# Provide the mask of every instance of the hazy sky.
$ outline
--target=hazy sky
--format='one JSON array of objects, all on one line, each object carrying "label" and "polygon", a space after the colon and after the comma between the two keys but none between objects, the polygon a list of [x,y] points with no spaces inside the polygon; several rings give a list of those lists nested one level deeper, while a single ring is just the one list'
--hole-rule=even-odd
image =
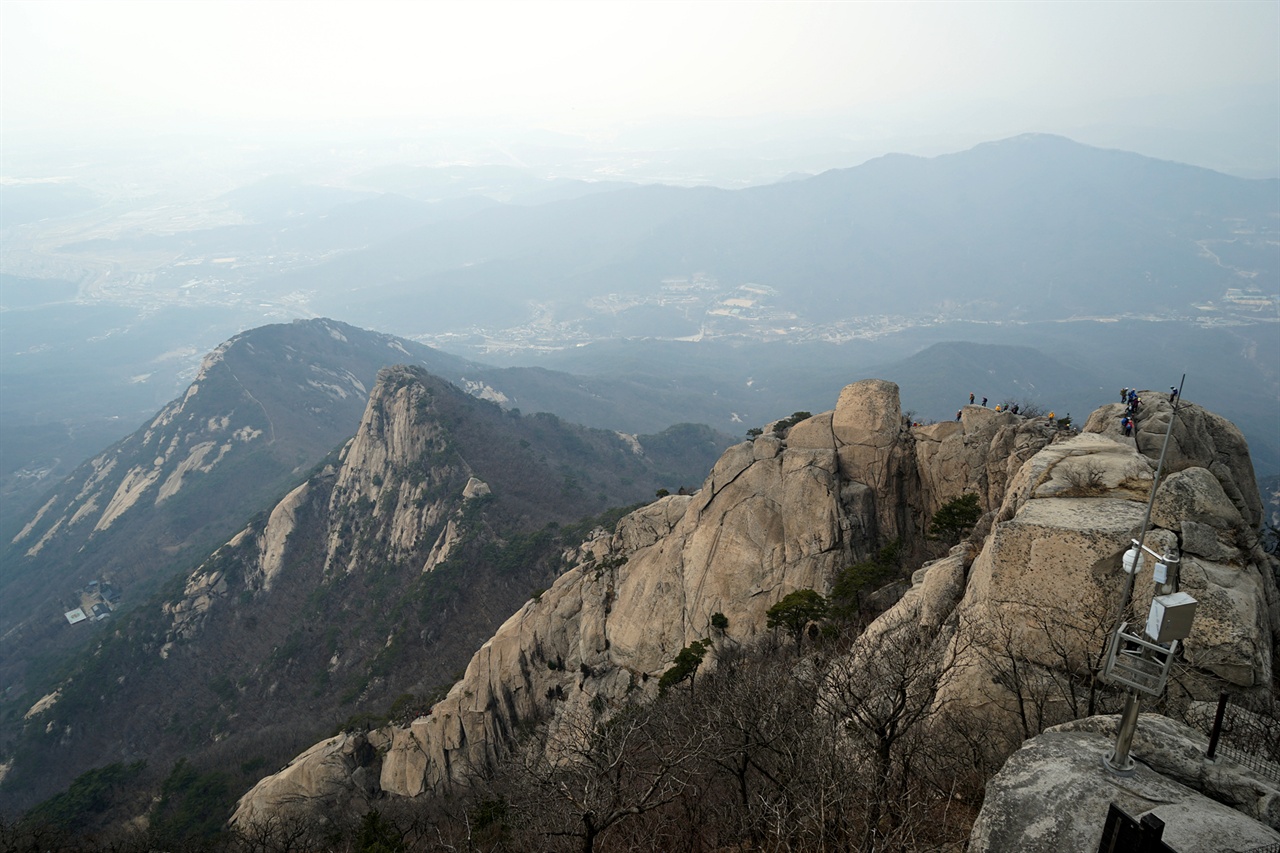
[{"label": "hazy sky", "polygon": [[3,39],[2,122],[8,138],[50,126],[77,132],[128,122],[168,127],[256,120],[501,117],[562,129],[606,128],[615,123],[663,117],[793,115],[871,110],[894,103],[984,100],[1070,109],[1080,104],[1246,83],[1280,88],[1280,2],[1258,2],[881,3],[723,2],[262,2],[0,0]]}]

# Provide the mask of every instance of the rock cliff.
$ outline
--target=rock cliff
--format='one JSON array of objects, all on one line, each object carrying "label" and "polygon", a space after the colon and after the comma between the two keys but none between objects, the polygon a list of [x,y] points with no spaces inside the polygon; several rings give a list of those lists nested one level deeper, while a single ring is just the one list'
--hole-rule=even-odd
[{"label": "rock cliff", "polygon": [[[1008,689],[1007,669],[1025,662],[1024,678],[1066,669],[1086,673],[1085,680],[1096,679],[1105,639],[1116,617],[1124,580],[1121,558],[1141,526],[1161,446],[1173,407],[1151,393],[1139,414],[1136,440],[1120,434],[1121,405],[1104,406],[1092,415],[1081,434],[1041,450],[1013,478],[954,612],[959,622],[978,629],[952,646],[968,645],[959,674],[950,680],[943,696],[1012,717],[1019,715],[1017,689]],[[1199,601],[1193,634],[1183,644],[1183,690],[1204,699],[1220,688],[1263,689],[1272,682],[1274,652],[1280,637],[1280,604],[1274,562],[1259,545],[1260,503],[1244,440],[1229,422],[1188,402],[1180,406],[1145,542],[1158,552],[1181,555],[1176,587]],[[1141,624],[1155,592],[1149,567],[1137,580],[1132,608],[1125,615],[1131,624]],[[1071,700],[1063,696],[1045,703]]]},{"label": "rock cliff", "polygon": [[[477,401],[448,383],[417,368],[397,366],[380,371],[356,433],[327,464],[278,503],[267,516],[242,530],[188,577],[182,597],[163,606],[171,621],[162,655],[176,642],[193,639],[214,603],[231,596],[268,594],[277,575],[300,559],[289,554],[299,515],[309,509],[323,518],[322,576],[330,583],[350,574],[375,575],[410,569],[411,573],[428,572],[447,561],[461,543],[487,532],[500,540],[511,532],[492,528],[483,507],[497,504],[500,515],[525,525],[564,516],[576,518],[599,506],[602,497],[565,489],[553,499],[537,496],[569,463],[555,456],[572,451],[586,478],[604,480],[599,468],[610,463],[599,455],[624,458],[630,470],[608,472],[618,483],[600,483],[618,500],[634,499],[641,490],[650,492],[662,454],[647,454],[639,438],[603,431],[588,431],[547,416],[529,422]],[[639,472],[651,482],[624,482],[623,474]],[[514,446],[523,464],[512,464],[502,457]]]},{"label": "rock cliff", "polygon": [[[42,695],[54,696],[4,732],[5,757],[17,755],[0,806],[22,808],[65,787],[77,774],[128,755],[164,767],[178,758],[218,764],[232,750],[274,767],[347,717],[386,719],[393,708],[418,707],[452,683],[479,645],[537,588],[548,586],[561,570],[563,549],[578,545],[594,516],[607,510],[610,526],[625,506],[703,474],[725,446],[710,428],[682,424],[658,435],[626,436],[569,424],[550,414],[521,415],[477,398],[417,367],[397,367],[375,372],[353,436],[335,440],[309,475],[276,488],[276,504],[253,505],[251,493],[222,494],[212,509],[238,521],[222,537],[224,544],[121,621],[110,642],[75,660],[69,669],[41,674],[24,706],[31,709]],[[103,533],[119,538],[136,506]],[[171,508],[199,484],[192,481],[162,505]],[[208,391],[207,380],[187,400],[188,407]],[[19,645],[7,642],[0,656]]]},{"label": "rock cliff", "polygon": [[[1018,462],[1059,436],[1043,420],[1023,419],[968,407],[959,422],[912,428],[903,423],[896,385],[870,379],[845,388],[834,410],[794,425],[784,437],[764,435],[726,450],[695,495],[666,497],[625,517],[612,532],[600,531],[571,556],[573,565],[550,588],[516,612],[473,657],[463,677],[426,717],[369,735],[387,746],[365,769],[364,778],[376,769],[382,792],[411,796],[461,781],[502,756],[523,724],[567,713],[588,703],[614,707],[652,693],[661,674],[685,645],[710,635],[713,614],[726,616],[731,638],[747,642],[765,631],[765,611],[790,591],[805,588],[826,589],[836,571],[894,539],[920,546],[928,519],[942,502],[974,489],[988,508],[999,507]],[[298,757],[290,769],[262,781],[242,799],[235,820],[250,823],[303,798],[349,796],[359,789],[344,762],[330,759],[341,740]]]},{"label": "rock cliff", "polygon": [[[1016,700],[998,667],[1005,659],[1044,677],[1096,664],[1121,587],[1120,559],[1142,522],[1170,407],[1153,396],[1140,414],[1137,440],[1120,435],[1118,406],[1099,409],[1081,434],[1053,429],[1046,422],[969,406],[955,422],[912,428],[902,422],[895,385],[871,380],[847,386],[833,410],[797,423],[784,436],[765,435],[727,450],[695,495],[662,498],[584,543],[554,587],[523,605],[474,656],[463,677],[427,716],[368,736],[385,747],[356,776],[333,752],[349,753],[342,739],[298,757],[288,770],[264,780],[242,798],[234,820],[250,824],[298,801],[358,796],[376,771],[380,792],[408,796],[444,789],[498,760],[527,722],[556,719],[586,706],[615,707],[650,696],[658,677],[686,644],[711,635],[711,615],[725,614],[730,638],[747,642],[765,631],[765,611],[788,592],[803,588],[827,589],[835,572],[891,539],[919,545],[929,518],[942,503],[964,492],[976,492],[987,515],[982,534],[916,572],[910,590],[865,635],[874,638],[907,621],[944,631],[930,653],[944,655],[948,674],[939,685],[937,703],[964,703],[1000,720],[1016,746]],[[1209,693],[1224,683],[1253,688],[1270,682],[1277,619],[1274,565],[1258,546],[1259,504],[1245,445],[1233,425],[1193,404],[1181,405],[1147,540],[1154,548],[1183,554],[1180,586],[1201,600],[1200,616],[1185,649],[1187,690]],[[1135,611],[1144,613],[1152,591],[1149,570],[1135,597]],[[1043,698],[1042,721],[1064,699]],[[848,666],[858,666],[857,646]]]},{"label": "rock cliff", "polygon": [[0,676],[6,684],[21,684],[27,663],[66,645],[71,638],[60,615],[78,601],[78,590],[93,580],[109,580],[122,596],[121,607],[142,605],[178,568],[193,565],[242,527],[250,516],[265,510],[306,477],[309,470],[355,432],[380,367],[408,359],[429,365],[451,359],[425,347],[330,320],[316,319],[243,331],[207,355],[189,388],[123,440],[95,455],[50,491],[0,555],[9,571],[0,576],[0,593],[9,605],[0,609],[0,631],[8,640],[0,650]]}]

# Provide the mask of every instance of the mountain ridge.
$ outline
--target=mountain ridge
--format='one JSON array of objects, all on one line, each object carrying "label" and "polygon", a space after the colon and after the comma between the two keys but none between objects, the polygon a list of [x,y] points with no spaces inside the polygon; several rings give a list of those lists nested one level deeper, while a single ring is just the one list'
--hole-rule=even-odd
[{"label": "mountain ridge", "polygon": [[[969,318],[1039,319],[1135,312],[1154,302],[1188,314],[1194,302],[1218,298],[1242,279],[1204,254],[1205,241],[1235,240],[1236,263],[1267,293],[1276,290],[1280,270],[1261,236],[1273,229],[1277,181],[1241,178],[1116,150],[1093,148],[1059,137],[1028,135],[933,158],[888,156],[802,180],[732,191],[707,188],[640,187],[545,205],[533,210],[506,207],[411,232],[387,243],[269,284],[277,289],[305,288],[325,305],[358,267],[384,304],[416,304],[428,295],[438,310],[427,331],[482,322],[491,328],[517,323],[524,300],[554,306],[559,320],[606,319],[583,313],[579,301],[602,292],[648,292],[666,277],[703,273],[733,286],[755,282],[778,291],[766,304],[782,318],[791,313],[810,323],[860,314],[940,314]],[[502,315],[469,318],[449,293],[460,288],[514,299]],[[365,306],[375,325],[395,328],[396,318],[373,301]],[[520,289],[514,291],[510,274],[519,269]]]},{"label": "mountain ridge", "polygon": [[520,415],[474,397],[419,367],[397,366],[380,371],[354,436],[319,462],[304,483],[230,534],[192,570],[164,582],[158,594],[136,604],[77,657],[27,675],[27,695],[10,691],[2,708],[7,774],[0,796],[7,810],[53,792],[81,772],[125,752],[152,765],[137,784],[156,786],[179,757],[199,766],[281,761],[302,732],[314,737],[350,716],[380,717],[404,694],[420,703],[442,684],[509,610],[558,573],[564,541],[583,535],[583,520],[651,495],[708,465],[722,446],[708,427],[679,426],[658,435],[633,436],[571,425],[549,414]]}]

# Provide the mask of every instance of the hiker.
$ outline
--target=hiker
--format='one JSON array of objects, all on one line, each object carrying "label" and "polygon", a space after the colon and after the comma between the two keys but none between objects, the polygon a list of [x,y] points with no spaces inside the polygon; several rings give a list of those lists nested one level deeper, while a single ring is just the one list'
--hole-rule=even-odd
[{"label": "hiker", "polygon": [[1122,420],[1122,425],[1123,435],[1126,437],[1130,437],[1132,433],[1133,421],[1126,415]]},{"label": "hiker", "polygon": [[1050,411],[1048,418],[1048,423],[1051,427],[1054,423],[1055,419],[1055,411]]},{"label": "hiker", "polygon": [[1002,407],[1001,404],[997,404],[995,408],[996,413],[1000,413],[1002,411]]},{"label": "hiker", "polygon": [[961,420],[962,410],[958,410],[956,416],[956,421],[958,422]]},{"label": "hiker", "polygon": [[1020,410],[1020,404],[1014,404],[1011,409],[1011,412],[1016,415],[1018,415]]},{"label": "hiker", "polygon": [[985,397],[982,397],[981,403],[982,407],[987,407],[988,402],[988,398],[984,396]]},{"label": "hiker", "polygon": [[972,391],[969,395],[969,404],[971,405],[974,403],[975,397],[974,393]]},{"label": "hiker", "polygon": [[1127,401],[1129,389],[1126,387],[1122,387],[1120,394],[1120,399],[1122,403]]},{"label": "hiker", "polygon": [[1170,386],[1170,391],[1169,402],[1171,403],[1175,402],[1178,396],[1178,389],[1174,386]]}]

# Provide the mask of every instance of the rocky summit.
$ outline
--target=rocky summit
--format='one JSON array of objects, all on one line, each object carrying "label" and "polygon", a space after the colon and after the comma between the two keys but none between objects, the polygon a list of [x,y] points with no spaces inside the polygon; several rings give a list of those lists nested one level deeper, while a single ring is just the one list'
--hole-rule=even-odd
[{"label": "rocky summit", "polygon": [[[607,715],[654,697],[661,677],[682,650],[719,629],[744,646],[768,634],[769,609],[795,590],[830,591],[840,568],[870,559],[885,542],[894,541],[914,555],[927,554],[930,518],[960,495],[976,495],[983,518],[970,539],[915,571],[909,590],[872,624],[827,678],[838,679],[875,656],[858,651],[906,626],[929,631],[921,654],[939,662],[943,675],[929,692],[931,705],[962,708],[988,725],[1005,756],[1054,717],[1086,716],[1102,706],[1087,695],[1032,690],[1083,669],[1099,692],[1098,660],[1123,588],[1122,556],[1140,530],[1172,406],[1152,393],[1137,418],[1137,439],[1121,435],[1122,406],[1099,408],[1079,433],[1037,418],[966,405],[956,421],[915,427],[903,420],[895,384],[871,379],[845,387],[834,409],[727,449],[696,493],[663,498],[624,517],[612,531],[599,531],[571,554],[572,564],[549,589],[524,604],[474,655],[463,676],[429,712],[405,725],[341,733],[309,749],[241,797],[233,822],[244,828],[294,810],[341,804],[358,808],[375,796],[417,797],[450,790],[500,762],[529,724],[575,718],[590,707]],[[1243,438],[1229,422],[1191,403],[1180,403],[1146,542],[1183,555],[1178,586],[1200,600],[1199,616],[1184,651],[1182,689],[1190,698],[1209,699],[1222,687],[1259,691],[1271,683],[1280,619],[1274,560],[1259,545],[1261,506]],[[1135,612],[1144,612],[1152,592],[1149,573],[1135,594]]]}]

